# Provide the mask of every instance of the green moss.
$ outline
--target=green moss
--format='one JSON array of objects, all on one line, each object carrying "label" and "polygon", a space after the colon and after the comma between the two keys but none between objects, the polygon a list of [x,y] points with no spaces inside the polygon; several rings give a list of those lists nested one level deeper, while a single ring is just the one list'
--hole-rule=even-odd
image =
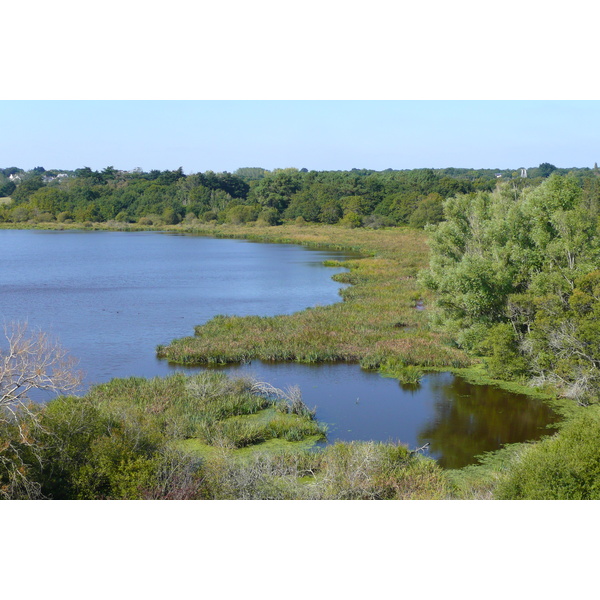
[{"label": "green moss", "polygon": [[315,448],[317,443],[323,438],[319,435],[309,436],[300,441],[292,442],[282,439],[275,438],[256,444],[237,449],[224,449],[209,445],[196,438],[176,441],[175,447],[185,451],[194,453],[204,458],[212,457],[220,453],[225,452],[231,456],[241,459],[246,459],[262,452],[277,454],[293,452],[302,452],[311,450]]}]

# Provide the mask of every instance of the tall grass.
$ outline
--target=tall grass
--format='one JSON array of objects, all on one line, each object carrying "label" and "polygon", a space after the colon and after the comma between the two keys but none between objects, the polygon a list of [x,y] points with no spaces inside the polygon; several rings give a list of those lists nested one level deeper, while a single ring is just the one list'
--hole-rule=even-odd
[{"label": "tall grass", "polygon": [[[470,360],[464,353],[452,347],[446,337],[429,329],[427,307],[431,301],[429,293],[420,288],[415,277],[418,270],[427,265],[428,253],[425,234],[421,231],[399,228],[391,230],[348,230],[331,226],[308,226],[300,228],[291,226],[242,228],[226,226],[210,230],[211,235],[226,237],[246,237],[254,240],[304,244],[308,246],[344,249],[360,253],[365,257],[326,263],[349,268],[349,272],[336,275],[334,279],[353,284],[341,291],[342,302],[333,305],[310,308],[293,314],[269,317],[220,315],[195,328],[195,335],[174,340],[169,345],[157,347],[157,355],[174,363],[187,364],[227,364],[259,359],[266,361],[291,361],[310,363],[340,361],[360,363],[365,368],[385,369],[385,364],[405,367],[403,376],[414,378],[418,371],[406,367],[464,367],[470,365]],[[416,310],[417,300],[424,302],[425,310]]]},{"label": "tall grass", "polygon": [[[274,439],[290,442],[325,436],[325,430],[314,418],[314,412],[305,405],[297,388],[281,389],[247,378],[231,378],[220,372],[206,371],[190,377],[179,373],[166,378],[116,380],[94,387],[86,398],[103,414],[110,417],[119,428],[143,433],[144,438],[155,439],[168,447],[176,440],[194,440],[213,450],[197,454],[201,459],[202,489],[184,489],[187,497],[255,499],[349,499],[440,498],[449,496],[449,485],[443,470],[432,460],[412,455],[405,446],[369,442],[337,443],[317,451],[298,450],[277,452],[261,451],[261,444]],[[131,471],[125,483],[138,491],[135,471]],[[92,476],[92,466],[82,471],[88,479]],[[238,454],[243,448],[257,448],[252,453]],[[189,485],[190,478],[183,472],[180,478]],[[120,497],[125,497],[128,492],[124,487]],[[177,498],[177,489],[168,492]]]},{"label": "tall grass", "polygon": [[235,460],[233,453],[226,451],[211,456],[206,463],[208,497],[218,499],[231,498],[254,499],[329,499],[340,500],[363,499],[442,499],[450,496],[451,488],[445,473],[433,460],[411,455],[405,447],[371,442],[356,442],[352,443],[337,443],[318,452],[272,453],[254,453],[244,461]]},{"label": "tall grass", "polygon": [[290,441],[299,441],[312,436],[324,437],[326,433],[325,427],[314,420],[314,412],[304,405],[298,389],[283,391],[248,377],[231,378],[223,373],[206,371],[190,377],[180,373],[164,378],[145,379],[139,378],[119,379],[94,387],[88,395],[104,412],[141,430],[152,429],[170,439],[183,439],[196,438],[204,443],[218,447],[239,448],[278,438]]}]

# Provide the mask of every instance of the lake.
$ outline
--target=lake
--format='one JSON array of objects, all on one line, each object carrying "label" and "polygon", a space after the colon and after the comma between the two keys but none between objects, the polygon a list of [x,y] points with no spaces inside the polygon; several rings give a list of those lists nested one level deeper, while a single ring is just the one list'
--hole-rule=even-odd
[{"label": "lake", "polygon": [[[181,368],[155,358],[155,346],[193,333],[193,328],[218,314],[261,315],[289,314],[307,307],[340,301],[339,290],[344,286],[331,280],[332,275],[344,269],[323,267],[323,260],[347,258],[345,253],[307,249],[303,247],[151,232],[38,231],[0,230],[0,316],[4,322],[25,321],[54,335],[79,360],[88,384],[127,376],[161,377]],[[489,386],[474,386],[448,373],[426,375],[419,386],[408,387],[354,365],[334,364],[312,366],[295,364],[254,363],[226,368],[230,374],[251,374],[280,388],[299,384],[306,404],[317,407],[317,418],[329,425],[328,442],[356,440],[400,441],[415,449],[429,442],[428,453],[446,467],[455,468],[474,462],[474,456],[507,443],[538,439],[558,417],[545,403],[533,398],[508,393]]]},{"label": "lake", "polygon": [[255,315],[289,314],[317,304],[340,302],[339,289],[346,286],[331,281],[332,275],[345,269],[324,267],[323,260],[345,258],[340,252],[311,250],[291,245],[254,243],[240,240],[223,240],[199,236],[140,232],[0,230],[0,316],[3,321],[25,321],[54,335],[80,362],[88,383],[103,382],[115,377],[168,375],[174,368],[154,356],[157,344],[167,344],[174,338],[193,334],[193,328],[218,314]]},{"label": "lake", "polygon": [[450,373],[432,373],[424,376],[419,385],[402,385],[395,379],[381,376],[377,373],[364,370],[357,365],[339,364],[304,365],[292,363],[265,363],[260,360],[251,363],[227,368],[229,375],[249,375],[283,389],[293,383],[300,387],[304,401],[310,408],[317,407],[317,418],[328,425],[328,444],[334,441],[373,440],[406,444],[413,449],[430,444],[423,453],[434,458],[445,468],[459,468],[474,462],[474,456],[496,450],[505,444],[538,439],[557,430],[547,427],[561,419],[545,402],[527,395],[510,393],[490,385],[474,385]]}]

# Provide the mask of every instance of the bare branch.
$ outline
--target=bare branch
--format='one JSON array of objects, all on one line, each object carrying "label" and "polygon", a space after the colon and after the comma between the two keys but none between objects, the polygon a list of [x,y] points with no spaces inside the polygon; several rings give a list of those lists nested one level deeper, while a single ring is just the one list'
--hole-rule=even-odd
[{"label": "bare branch", "polygon": [[12,323],[4,326],[4,344],[0,344],[0,408],[8,408],[12,410],[17,406],[26,410],[26,406],[30,399],[29,395],[32,390],[43,390],[61,394],[75,391],[82,383],[82,373],[76,370],[77,363],[59,343],[40,330],[29,330],[27,323]]}]

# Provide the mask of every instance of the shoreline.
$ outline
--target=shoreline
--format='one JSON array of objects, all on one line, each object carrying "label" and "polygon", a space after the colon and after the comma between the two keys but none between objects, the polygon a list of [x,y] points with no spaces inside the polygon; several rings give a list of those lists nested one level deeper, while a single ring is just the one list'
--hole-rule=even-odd
[{"label": "shoreline", "polygon": [[[260,243],[294,244],[313,249],[325,249],[351,253],[358,255],[348,260],[336,261],[323,261],[325,266],[344,267],[349,270],[332,277],[336,282],[350,284],[345,290],[340,290],[341,300],[332,305],[308,307],[291,315],[278,315],[271,317],[230,317],[234,319],[289,319],[315,310],[320,311],[333,307],[346,307],[356,295],[352,292],[343,293],[365,285],[361,261],[370,259],[376,263],[393,259],[397,249],[385,248],[380,239],[374,242],[373,238],[389,237],[405,232],[416,234],[422,243],[417,261],[402,265],[400,278],[411,295],[409,299],[411,323],[396,322],[391,326],[399,330],[406,329],[412,334],[404,337],[414,338],[413,333],[431,332],[427,325],[426,311],[417,310],[417,303],[422,302],[421,295],[426,295],[425,290],[417,289],[415,277],[417,270],[426,266],[426,236],[424,232],[406,227],[398,227],[374,230],[362,229],[345,229],[340,227],[317,224],[298,225],[290,224],[275,226],[195,224],[191,225],[183,224],[163,226],[152,226],[130,223],[117,225],[113,222],[85,223],[49,223],[24,224],[0,223],[0,230],[38,230],[59,231],[68,230],[95,231],[176,233],[198,235],[219,239],[240,239]],[[431,364],[411,360],[403,364],[389,363],[387,370],[382,363],[373,366],[373,355],[368,353],[362,356],[315,360],[307,357],[292,361],[310,364],[321,362],[342,362],[360,365],[364,368],[378,371],[383,375],[394,377],[394,371],[407,366],[418,368],[422,373],[446,371],[459,375],[473,383],[486,384],[556,402],[560,402],[553,393],[544,392],[520,383],[493,379],[483,372],[481,360],[467,358],[468,365],[454,365],[449,363]],[[234,360],[224,362],[202,360],[198,362],[169,360],[173,364],[184,365],[222,365],[239,362]],[[291,359],[271,359],[254,353],[251,358],[268,362]],[[201,329],[213,321],[195,327]],[[395,358],[388,353],[384,358]],[[438,333],[437,345],[441,344]],[[395,274],[388,270],[390,277]]]},{"label": "shoreline", "polygon": [[[447,345],[449,339],[429,327],[427,309],[434,298],[421,289],[416,278],[419,269],[426,267],[428,258],[427,237],[423,231],[406,228],[394,228],[382,230],[350,230],[334,226],[214,226],[194,227],[186,226],[114,228],[108,224],[53,226],[37,225],[30,227],[0,227],[4,229],[139,231],[191,234],[217,238],[242,239],[263,243],[277,243],[358,253],[362,257],[341,261],[325,261],[336,267],[345,266],[349,271],[335,275],[333,279],[351,285],[340,292],[343,301],[330,305],[307,308],[291,315],[268,317],[217,317],[195,328],[199,335],[179,340],[202,340],[209,343],[200,349],[212,353],[214,363],[207,360],[204,364],[225,364],[219,359],[227,356],[220,353],[235,340],[246,358],[270,361],[283,360],[309,364],[324,362],[356,363],[364,368],[404,381],[432,372],[446,371],[458,375],[471,382],[491,385],[545,399],[568,422],[578,410],[571,405],[539,390],[514,383],[491,379],[484,373],[482,359],[472,359]],[[492,473],[498,473],[525,444],[510,444],[489,454],[494,458],[457,470],[453,476],[460,486],[462,480],[472,491]],[[271,345],[262,343],[261,332],[269,334]],[[235,356],[229,355],[227,362],[238,362]],[[417,310],[422,302],[426,310]]]}]

